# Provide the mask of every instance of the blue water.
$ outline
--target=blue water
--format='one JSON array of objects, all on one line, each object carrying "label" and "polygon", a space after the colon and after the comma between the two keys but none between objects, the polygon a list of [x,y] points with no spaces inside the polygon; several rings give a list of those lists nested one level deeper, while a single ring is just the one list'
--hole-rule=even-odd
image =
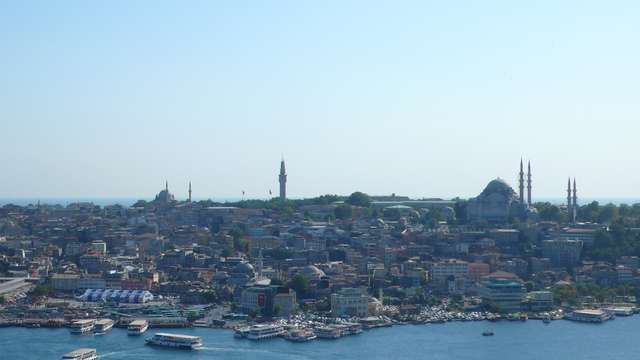
[{"label": "blue water", "polygon": [[[97,347],[101,359],[258,359],[262,360],[289,359],[339,359],[343,360],[370,359],[423,359],[446,360],[515,359],[529,360],[604,359],[639,359],[638,351],[638,338],[640,331],[640,317],[630,318],[621,318],[602,324],[585,324],[566,321],[556,321],[546,325],[539,321],[517,322],[474,322],[401,326],[367,331],[361,335],[348,337],[337,340],[318,340],[308,343],[293,343],[280,339],[252,342],[248,340],[235,339],[230,331],[213,329],[182,329],[176,332],[202,336],[206,348],[198,351],[167,350],[145,346],[143,337],[129,337],[124,330],[115,329],[105,336],[72,335],[65,329],[0,328],[0,359],[29,360],[60,359],[63,353],[82,347]],[[489,328],[496,332],[494,337],[482,337],[481,332]],[[144,335],[149,336],[154,332],[150,330]]]}]

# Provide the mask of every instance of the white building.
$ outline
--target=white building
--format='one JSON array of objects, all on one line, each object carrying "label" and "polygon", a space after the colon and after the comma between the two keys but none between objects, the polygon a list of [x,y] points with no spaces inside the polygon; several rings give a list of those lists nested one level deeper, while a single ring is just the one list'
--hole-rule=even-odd
[{"label": "white building", "polygon": [[347,316],[367,317],[369,314],[369,310],[368,306],[369,302],[369,297],[365,288],[345,288],[331,295],[331,308],[333,315],[338,317]]}]

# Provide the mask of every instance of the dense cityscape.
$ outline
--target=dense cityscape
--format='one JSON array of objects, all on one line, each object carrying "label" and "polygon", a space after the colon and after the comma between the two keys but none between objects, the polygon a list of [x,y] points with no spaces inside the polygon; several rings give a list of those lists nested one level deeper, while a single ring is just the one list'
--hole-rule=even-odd
[{"label": "dense cityscape", "polygon": [[147,328],[214,327],[230,329],[229,336],[258,340],[281,336],[293,341],[340,338],[378,327],[458,321],[540,320],[546,323],[562,319],[595,323],[635,314],[640,280],[640,205],[579,204],[576,179],[568,180],[565,205],[534,202],[531,165],[520,162],[517,192],[500,178],[490,181],[477,197],[469,199],[412,199],[400,195],[372,196],[357,191],[348,196],[329,195],[295,200],[287,198],[287,173],[283,159],[278,176],[280,195],[269,200],[244,200],[232,203],[192,200],[191,182],[186,200],[176,200],[167,183],[152,201],[141,200],[129,207],[120,205],[98,206],[91,203],[8,205],[0,208],[0,326],[68,327],[72,333],[108,332],[112,326],[128,328],[129,333],[143,333]]}]

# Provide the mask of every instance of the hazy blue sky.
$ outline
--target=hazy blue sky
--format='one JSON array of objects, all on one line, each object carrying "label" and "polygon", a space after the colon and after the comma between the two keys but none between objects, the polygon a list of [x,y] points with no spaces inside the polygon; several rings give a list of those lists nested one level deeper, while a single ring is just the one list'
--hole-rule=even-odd
[{"label": "hazy blue sky", "polygon": [[640,121],[640,1],[328,1],[231,1],[124,1],[0,1],[0,197],[93,196],[151,196],[163,187],[165,177],[178,197],[186,196],[187,181],[193,181],[194,196],[239,196],[243,188],[252,197],[266,197],[269,188],[276,192],[280,156],[285,155],[289,177],[289,194],[295,197],[360,190],[373,194],[404,194],[414,196],[475,196],[490,179],[500,176],[515,186],[520,156],[533,162],[535,196],[563,196],[568,175],[577,176],[580,196],[637,196],[640,177],[638,166]]}]

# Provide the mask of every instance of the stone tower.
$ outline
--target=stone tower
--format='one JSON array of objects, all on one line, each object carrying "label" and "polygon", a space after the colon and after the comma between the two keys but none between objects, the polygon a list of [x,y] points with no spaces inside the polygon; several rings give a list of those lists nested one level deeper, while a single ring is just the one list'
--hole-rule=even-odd
[{"label": "stone tower", "polygon": [[191,203],[192,201],[192,188],[191,181],[189,181],[188,196],[188,202]]},{"label": "stone tower", "polygon": [[287,178],[284,158],[282,158],[281,163],[279,177],[280,192],[279,193],[280,200],[285,200],[286,198],[286,184]]},{"label": "stone tower", "polygon": [[521,203],[524,203],[524,177],[523,162],[521,158],[519,177],[519,199]]},{"label": "stone tower", "polygon": [[531,167],[530,162],[530,161],[528,163],[527,182],[527,203],[530,207],[532,203],[531,197],[532,183]]}]

